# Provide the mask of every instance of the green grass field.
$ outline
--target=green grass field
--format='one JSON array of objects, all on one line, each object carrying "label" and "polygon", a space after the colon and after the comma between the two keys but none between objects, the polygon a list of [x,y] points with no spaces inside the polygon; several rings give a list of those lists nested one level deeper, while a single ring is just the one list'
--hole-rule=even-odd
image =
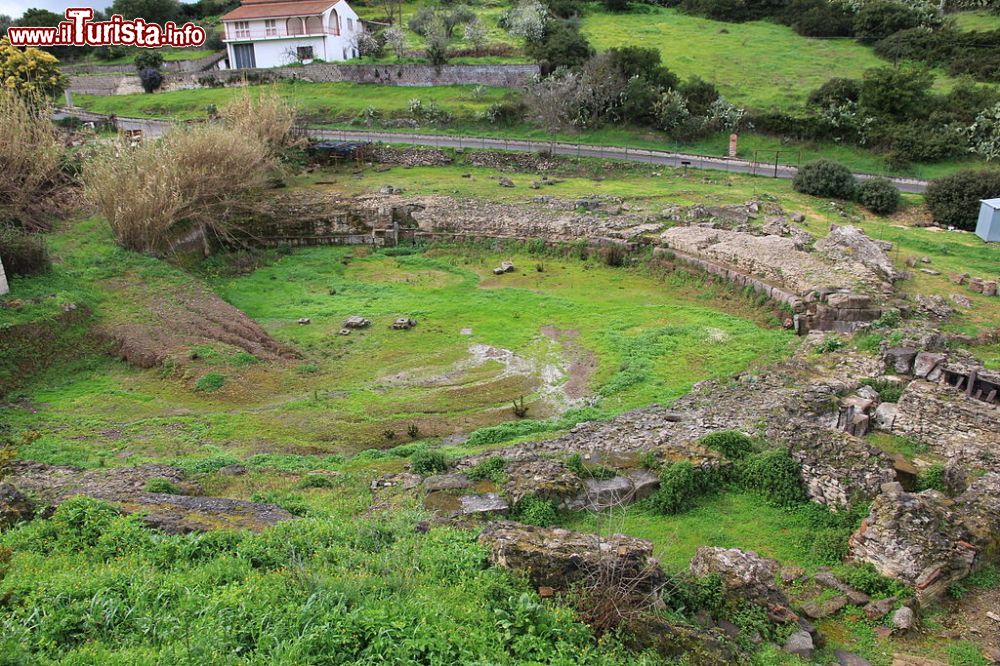
[{"label": "green grass field", "polygon": [[969,31],[990,31],[1000,29],[1000,14],[995,13],[985,10],[977,10],[973,11],[964,11],[951,15],[959,29]]}]

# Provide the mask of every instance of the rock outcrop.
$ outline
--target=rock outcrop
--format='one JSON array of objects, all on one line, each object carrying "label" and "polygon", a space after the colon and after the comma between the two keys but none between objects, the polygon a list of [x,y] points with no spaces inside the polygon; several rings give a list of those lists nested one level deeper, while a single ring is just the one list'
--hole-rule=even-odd
[{"label": "rock outcrop", "polygon": [[887,254],[892,248],[892,243],[871,239],[858,227],[832,225],[829,234],[816,243],[815,249],[835,261],[852,261],[860,263],[878,274],[886,280],[895,281],[901,277]]}]

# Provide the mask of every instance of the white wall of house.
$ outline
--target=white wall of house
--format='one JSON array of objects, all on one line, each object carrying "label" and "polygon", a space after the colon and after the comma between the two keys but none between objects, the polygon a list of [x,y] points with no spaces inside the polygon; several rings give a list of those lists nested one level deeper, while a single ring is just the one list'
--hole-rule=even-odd
[{"label": "white wall of house", "polygon": [[357,57],[355,38],[363,29],[357,15],[345,1],[341,0],[319,16],[303,17],[281,17],[243,21],[224,21],[229,64],[230,69],[236,69],[240,62],[235,46],[242,44],[253,44],[254,63],[259,69],[293,64],[301,59],[299,49],[312,49],[312,59],[321,59],[328,62],[341,61]]}]

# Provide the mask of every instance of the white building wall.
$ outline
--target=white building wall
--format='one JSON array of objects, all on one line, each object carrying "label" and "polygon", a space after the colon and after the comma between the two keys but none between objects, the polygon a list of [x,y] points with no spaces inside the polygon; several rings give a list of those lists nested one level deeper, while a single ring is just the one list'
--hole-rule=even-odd
[{"label": "white building wall", "polygon": [[[266,32],[266,21],[262,19],[247,21],[250,35],[248,39],[239,39],[227,42],[228,59],[230,68],[236,68],[233,44],[253,43],[256,67],[265,68],[288,65],[297,61],[296,53],[297,47],[312,46],[314,58],[330,62],[348,60],[357,56],[355,38],[363,29],[356,13],[345,1],[342,0],[322,14],[322,24],[326,34],[305,36],[286,36],[286,18],[276,18],[279,37],[262,37]],[[340,35],[329,34],[331,27],[331,16],[335,10],[339,21]],[[226,21],[226,36],[235,35],[234,22]]]}]

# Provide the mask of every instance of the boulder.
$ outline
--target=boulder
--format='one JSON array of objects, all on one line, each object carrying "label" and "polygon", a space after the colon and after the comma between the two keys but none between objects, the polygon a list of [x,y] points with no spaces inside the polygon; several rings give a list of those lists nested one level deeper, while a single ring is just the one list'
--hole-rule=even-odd
[{"label": "boulder", "polygon": [[874,418],[875,428],[886,431],[891,431],[898,414],[898,407],[896,403],[881,403],[875,410]]},{"label": "boulder", "polygon": [[867,604],[863,609],[866,617],[871,621],[876,622],[885,617],[893,608],[897,601],[897,597],[889,597],[889,598],[872,601]]},{"label": "boulder", "polygon": [[844,583],[829,571],[820,571],[813,578],[816,582],[823,586],[841,593],[851,605],[862,606],[868,603],[870,599],[868,595],[862,592],[856,590]]},{"label": "boulder", "polygon": [[886,252],[892,249],[892,244],[872,239],[865,234],[862,229],[852,226],[841,226],[833,225],[827,237],[818,241],[815,246],[816,250],[835,260],[846,259],[858,262],[891,281],[897,280],[901,277]]},{"label": "boulder", "polygon": [[404,317],[402,318],[397,318],[391,326],[392,329],[397,330],[407,330],[412,328],[416,326],[417,324],[416,320],[408,317]]},{"label": "boulder", "polygon": [[900,631],[907,631],[913,628],[916,624],[917,618],[915,612],[910,608],[906,606],[902,606],[894,612],[891,620],[894,628]]},{"label": "boulder", "polygon": [[361,316],[355,315],[347,318],[343,323],[343,329],[359,329],[368,327],[371,323],[371,321]]},{"label": "boulder", "polygon": [[243,464],[235,463],[221,467],[218,471],[218,474],[222,476],[239,476],[247,474],[247,469]]},{"label": "boulder", "polygon": [[508,480],[504,487],[504,492],[512,505],[516,505],[525,497],[530,495],[549,500],[558,506],[563,506],[575,500],[584,492],[584,485],[580,478],[562,461],[553,459],[539,458],[534,460],[521,461],[507,463]]},{"label": "boulder", "polygon": [[459,490],[468,488],[473,485],[471,480],[465,474],[443,474],[427,477],[423,482],[423,487],[425,491],[430,492],[449,490]]},{"label": "boulder", "polygon": [[834,653],[838,666],[871,666],[869,661],[858,655],[842,650],[836,650]]},{"label": "boulder", "polygon": [[780,568],[779,564],[774,560],[760,556],[756,552],[714,547],[699,547],[689,567],[692,574],[700,577],[717,573],[721,578],[727,595],[767,607],[772,612],[772,619],[783,621],[794,618],[794,614],[788,611],[788,599],[776,583],[776,576]]},{"label": "boulder", "polygon": [[626,581],[629,588],[638,592],[653,593],[663,585],[665,577],[658,563],[652,556],[653,547],[651,542],[618,534],[609,536],[578,532],[562,529],[531,526],[509,521],[500,521],[488,524],[479,537],[479,542],[491,549],[490,560],[494,565],[525,574],[535,587],[548,586],[556,590],[567,590],[576,583],[592,584],[621,584]]},{"label": "boulder", "polygon": [[915,376],[919,378],[926,378],[938,365],[946,360],[946,355],[942,353],[921,352],[916,355],[913,370]]},{"label": "boulder", "polygon": [[488,514],[505,513],[509,510],[509,506],[506,500],[498,494],[492,493],[477,495],[464,495],[459,498],[460,507],[459,514],[465,516]]},{"label": "boulder", "polygon": [[907,493],[897,484],[886,484],[884,492],[873,502],[870,513],[850,541],[850,556],[856,561],[871,563],[881,574],[913,586],[921,603],[935,598],[945,591],[950,583],[965,577],[970,572],[977,553],[976,547],[970,543],[971,536],[944,496],[934,491]]},{"label": "boulder", "polygon": [[886,350],[883,356],[886,362],[887,369],[896,373],[906,375],[911,374],[916,356],[917,356],[917,350],[906,347],[896,347]]},{"label": "boulder", "polygon": [[802,605],[801,609],[804,615],[811,619],[822,619],[838,612],[848,605],[848,599],[844,596],[838,596],[821,601],[814,601]]},{"label": "boulder", "polygon": [[9,528],[20,522],[30,520],[34,514],[34,506],[30,499],[9,483],[0,482],[0,530]]},{"label": "boulder", "polygon": [[813,655],[815,651],[815,645],[812,637],[809,632],[800,629],[792,633],[785,642],[783,649],[787,652],[796,655],[805,659],[810,659]]}]

